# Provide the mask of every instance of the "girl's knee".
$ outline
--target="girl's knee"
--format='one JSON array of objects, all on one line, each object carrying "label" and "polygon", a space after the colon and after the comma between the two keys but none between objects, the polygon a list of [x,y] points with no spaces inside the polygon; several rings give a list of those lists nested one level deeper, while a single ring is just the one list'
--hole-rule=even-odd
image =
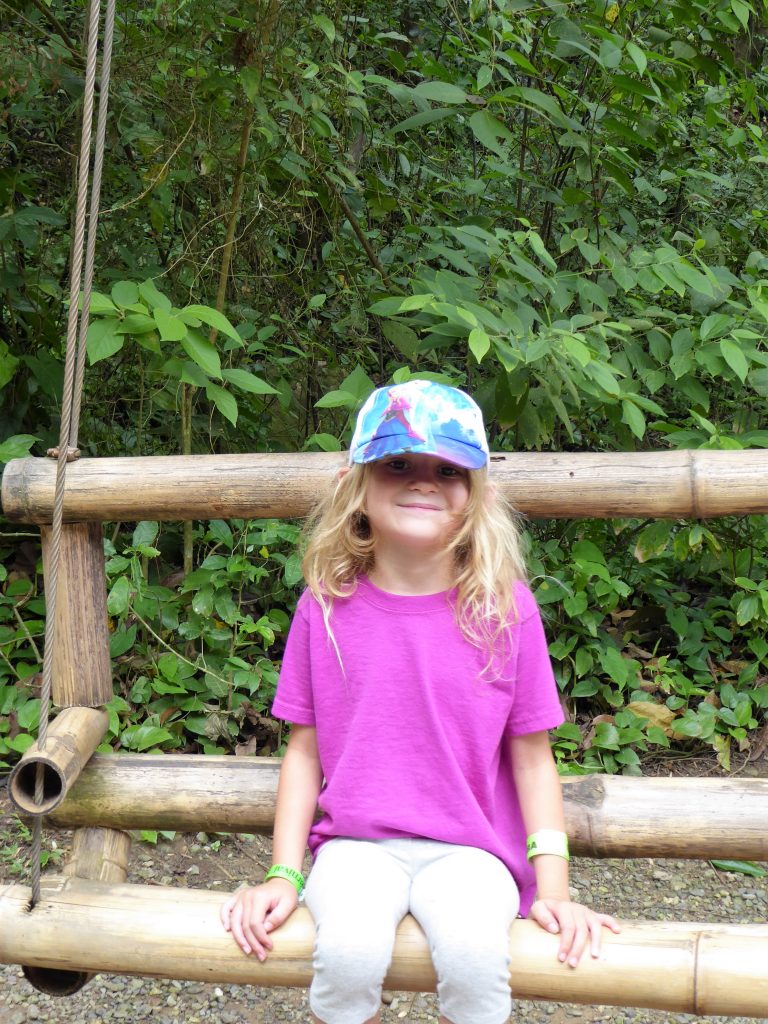
[{"label": "girl's knee", "polygon": [[437,989],[441,1013],[453,1024],[503,1024],[511,1014],[512,1004],[509,982],[509,956],[504,944],[467,939],[466,934],[463,939],[450,937],[433,948],[432,955],[438,979]]},{"label": "girl's knee", "polygon": [[390,963],[395,935],[389,936],[381,931],[357,930],[350,928],[324,928],[320,927],[317,934],[314,957],[315,973],[326,979],[329,985],[338,986],[341,992],[345,989],[373,991],[380,988]]},{"label": "girl's knee", "polygon": [[385,935],[350,928],[340,929],[335,928],[318,928],[314,959],[314,976],[310,991],[310,1006],[319,1019],[334,1024],[356,1024],[374,1019],[380,1006],[382,985],[391,957],[394,936],[388,941]]}]

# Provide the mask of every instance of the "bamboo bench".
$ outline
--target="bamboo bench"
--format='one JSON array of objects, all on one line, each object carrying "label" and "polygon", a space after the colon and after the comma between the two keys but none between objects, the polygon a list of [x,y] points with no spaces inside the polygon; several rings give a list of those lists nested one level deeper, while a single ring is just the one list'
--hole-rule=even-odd
[{"label": "bamboo bench", "polygon": [[[125,883],[130,845],[126,829],[261,832],[271,829],[279,762],[262,758],[92,754],[106,730],[103,706],[111,696],[101,522],[138,519],[257,518],[304,515],[341,462],[336,454],[168,457],[82,460],[69,466],[58,586],[69,600],[57,608],[57,647],[54,663],[54,704],[63,709],[50,729],[45,751],[32,747],[13,771],[8,791],[23,814],[45,813],[54,825],[75,829],[71,859],[60,876],[44,877],[41,901],[30,911],[30,888],[14,884],[0,887],[0,962],[23,964],[28,977],[45,991],[74,992],[94,972],[120,973],[211,982],[306,986],[310,980],[314,929],[308,913],[300,908],[275,935],[275,951],[263,965],[243,954],[218,923],[219,893]],[[653,1008],[700,1014],[763,1016],[768,1006],[768,925],[627,922],[619,936],[606,934],[603,955],[572,972],[555,959],[556,939],[531,922],[518,921],[511,927],[512,987],[518,997]],[[528,516],[700,517],[768,512],[768,451],[593,454],[496,454],[491,461],[494,477],[516,506]],[[568,831],[575,854],[596,857],[768,858],[768,780],[656,779],[591,776],[564,780]],[[8,464],[2,484],[3,511],[13,521],[41,524],[46,559],[56,464],[44,459],[22,459]],[[400,926],[387,987],[424,992],[436,982],[423,934],[410,916]],[[38,762],[46,766],[43,804],[34,802],[32,779]]]}]

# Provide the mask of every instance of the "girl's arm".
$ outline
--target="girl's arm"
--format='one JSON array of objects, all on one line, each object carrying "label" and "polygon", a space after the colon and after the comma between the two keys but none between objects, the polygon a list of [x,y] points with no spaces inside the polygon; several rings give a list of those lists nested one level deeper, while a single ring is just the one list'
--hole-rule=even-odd
[{"label": "girl's arm", "polygon": [[[560,934],[559,960],[576,968],[589,940],[592,957],[597,957],[600,951],[602,926],[606,926],[616,933],[620,930],[617,921],[609,915],[599,914],[587,907],[570,901],[568,860],[555,855],[543,854],[533,858],[537,887],[537,899],[531,910],[531,917],[546,930]],[[513,776],[527,836],[544,828],[565,832],[565,819],[561,787],[546,731],[510,738]]]},{"label": "girl's arm", "polygon": [[[309,834],[322,782],[322,774],[317,747],[315,727],[293,725],[279,777],[274,829],[273,862],[301,872]],[[273,946],[268,934],[284,922],[296,907],[299,898],[295,886],[285,878],[275,877],[260,885],[240,890],[229,897],[222,907],[220,916],[226,930],[230,931],[245,953],[255,952],[258,959],[263,961]]]}]

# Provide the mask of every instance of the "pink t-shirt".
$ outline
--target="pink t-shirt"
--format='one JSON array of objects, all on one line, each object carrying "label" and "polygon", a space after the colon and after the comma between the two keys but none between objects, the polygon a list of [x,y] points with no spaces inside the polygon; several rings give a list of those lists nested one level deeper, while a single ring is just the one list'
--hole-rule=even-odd
[{"label": "pink t-shirt", "polygon": [[487,655],[466,640],[457,625],[451,603],[453,592],[422,596],[399,596],[383,592],[363,577],[351,597],[334,600],[331,625],[345,671],[327,634],[320,606],[308,590],[301,596],[288,638],[273,714],[287,721],[315,727],[325,781],[318,801],[322,815],[312,828],[309,845],[313,853],[330,837],[375,838],[417,837],[482,848],[502,860],[514,876],[521,894],[521,914],[527,914],[535,892],[534,874],[525,854],[525,834],[513,781],[506,738],[553,728],[564,721],[538,608],[527,586],[518,583],[516,593],[517,617],[504,658],[484,674]]}]

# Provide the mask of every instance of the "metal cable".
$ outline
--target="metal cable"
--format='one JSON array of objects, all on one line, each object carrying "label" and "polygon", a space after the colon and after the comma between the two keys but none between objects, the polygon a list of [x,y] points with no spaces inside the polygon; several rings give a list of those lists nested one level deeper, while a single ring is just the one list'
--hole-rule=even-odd
[{"label": "metal cable", "polygon": [[[44,748],[46,742],[52,685],[52,669],[57,603],[58,566],[63,517],[63,504],[68,450],[72,417],[74,380],[77,357],[78,325],[78,302],[82,278],[86,204],[87,198],[99,29],[100,0],[91,0],[89,10],[83,120],[78,171],[78,183],[72,256],[65,367],[56,479],[49,562],[46,584],[46,621],[38,741],[39,748]],[[34,826],[31,870],[32,908],[40,901],[40,859],[42,844],[42,819],[36,815]],[[40,765],[35,775],[35,804],[41,805],[44,793],[44,769]]]}]

